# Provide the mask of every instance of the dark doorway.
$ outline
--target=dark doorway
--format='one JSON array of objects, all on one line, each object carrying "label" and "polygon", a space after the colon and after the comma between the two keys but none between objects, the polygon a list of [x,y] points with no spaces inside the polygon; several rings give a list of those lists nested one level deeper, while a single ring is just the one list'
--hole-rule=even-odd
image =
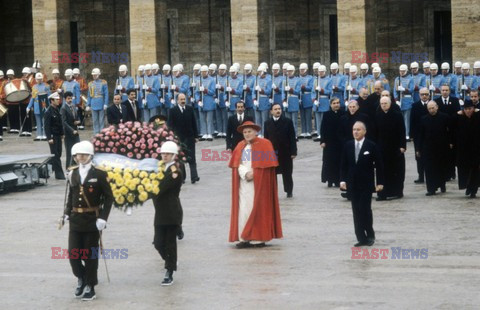
[{"label": "dark doorway", "polygon": [[329,19],[330,39],[330,63],[334,62],[338,62],[338,34],[337,19],[337,15],[329,15]]},{"label": "dark doorway", "polygon": [[439,64],[443,62],[452,62],[452,32],[451,15],[451,11],[434,11],[434,31],[435,53],[435,61]]},{"label": "dark doorway", "polygon": [[70,22],[70,29],[71,47],[71,52],[74,53],[78,53],[78,27],[77,22]]}]

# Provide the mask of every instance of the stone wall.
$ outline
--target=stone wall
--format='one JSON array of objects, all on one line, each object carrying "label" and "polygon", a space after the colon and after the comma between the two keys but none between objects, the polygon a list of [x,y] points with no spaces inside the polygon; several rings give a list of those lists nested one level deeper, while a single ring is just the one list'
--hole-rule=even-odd
[{"label": "stone wall", "polygon": [[453,61],[461,60],[463,62],[469,62],[472,69],[474,62],[480,59],[480,40],[478,40],[477,34],[480,33],[480,16],[479,12],[480,8],[480,4],[478,1],[466,0],[451,0],[452,24]]}]

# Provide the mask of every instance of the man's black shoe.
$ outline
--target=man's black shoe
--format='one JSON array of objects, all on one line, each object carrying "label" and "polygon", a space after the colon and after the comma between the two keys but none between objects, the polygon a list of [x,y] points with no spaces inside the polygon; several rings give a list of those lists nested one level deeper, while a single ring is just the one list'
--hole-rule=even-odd
[{"label": "man's black shoe", "polygon": [[470,198],[476,198],[476,193],[470,193]]},{"label": "man's black shoe", "polygon": [[197,177],[193,179],[192,179],[191,183],[194,184],[200,180],[200,179],[201,178]]},{"label": "man's black shoe", "polygon": [[445,193],[446,192],[446,188],[444,184],[443,186],[440,187],[441,193]]},{"label": "man's black shoe", "polygon": [[82,301],[90,301],[96,298],[96,293],[95,295],[94,287],[89,285],[86,285],[83,296],[82,297]]},{"label": "man's black shoe", "polygon": [[239,249],[248,248],[252,247],[252,243],[251,245],[250,242],[247,241],[247,242],[242,241],[242,242],[237,243],[236,246]]},{"label": "man's black shoe", "polygon": [[348,197],[347,193],[343,192],[341,193],[341,197],[349,199],[348,198]]},{"label": "man's black shoe", "polygon": [[292,198],[293,196],[294,195],[290,192],[288,193],[287,194],[287,198]]},{"label": "man's black shoe", "polygon": [[413,181],[415,182],[413,183],[418,184],[423,184],[424,183],[424,179],[418,179]]},{"label": "man's black shoe", "polygon": [[173,270],[167,270],[167,271],[161,284],[163,286],[169,286],[173,284]]},{"label": "man's black shoe", "polygon": [[313,139],[314,142],[318,142],[322,140],[321,139],[320,137],[317,137]]},{"label": "man's black shoe", "polygon": [[253,243],[253,247],[258,248],[262,248],[266,246],[266,245],[263,241],[262,243],[254,244]]},{"label": "man's black shoe", "polygon": [[178,230],[177,235],[178,240],[182,240],[184,237],[184,233],[182,228],[181,226]]},{"label": "man's black shoe", "polygon": [[356,242],[358,243],[354,244],[354,247],[358,247],[367,245],[367,242]]},{"label": "man's black shoe", "polygon": [[465,192],[466,197],[467,196],[471,194],[471,190],[467,188]]},{"label": "man's black shoe", "polygon": [[388,199],[386,197],[380,196],[376,198],[376,201],[385,201]]},{"label": "man's black shoe", "polygon": [[399,199],[403,198],[403,194],[399,195],[388,197],[388,200],[392,200]]},{"label": "man's black shoe", "polygon": [[86,285],[82,278],[78,278],[78,281],[76,289],[74,294],[76,298],[81,298],[83,295],[84,289]]},{"label": "man's black shoe", "polygon": [[368,240],[366,243],[367,246],[371,246],[376,242],[373,240]]},{"label": "man's black shoe", "polygon": [[424,195],[428,196],[432,196],[437,194],[434,192],[428,192]]}]

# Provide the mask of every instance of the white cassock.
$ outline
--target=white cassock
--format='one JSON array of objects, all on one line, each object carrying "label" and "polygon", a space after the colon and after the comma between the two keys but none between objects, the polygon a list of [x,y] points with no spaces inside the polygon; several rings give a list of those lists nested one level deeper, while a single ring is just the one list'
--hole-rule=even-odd
[{"label": "white cassock", "polygon": [[241,236],[247,222],[253,209],[254,199],[254,184],[253,180],[249,182],[246,180],[246,176],[247,172],[253,171],[251,163],[251,145],[247,144],[244,149],[242,153],[242,160],[240,165],[238,171],[240,177],[239,198],[239,208],[238,225],[239,233],[238,231],[240,241],[251,241],[249,240],[243,240]]}]

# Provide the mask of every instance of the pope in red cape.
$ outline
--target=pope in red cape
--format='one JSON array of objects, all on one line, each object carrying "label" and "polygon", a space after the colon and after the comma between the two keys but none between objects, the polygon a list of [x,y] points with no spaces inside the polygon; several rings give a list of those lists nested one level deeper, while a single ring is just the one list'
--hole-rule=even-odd
[{"label": "pope in red cape", "polygon": [[232,170],[232,200],[229,242],[241,241],[236,246],[242,248],[254,246],[259,247],[265,246],[265,242],[277,238],[282,238],[282,231],[278,197],[276,173],[275,169],[278,165],[276,154],[270,141],[256,136],[261,127],[248,120],[238,127],[237,131],[243,134],[245,139],[239,143],[233,152],[229,165]]}]

